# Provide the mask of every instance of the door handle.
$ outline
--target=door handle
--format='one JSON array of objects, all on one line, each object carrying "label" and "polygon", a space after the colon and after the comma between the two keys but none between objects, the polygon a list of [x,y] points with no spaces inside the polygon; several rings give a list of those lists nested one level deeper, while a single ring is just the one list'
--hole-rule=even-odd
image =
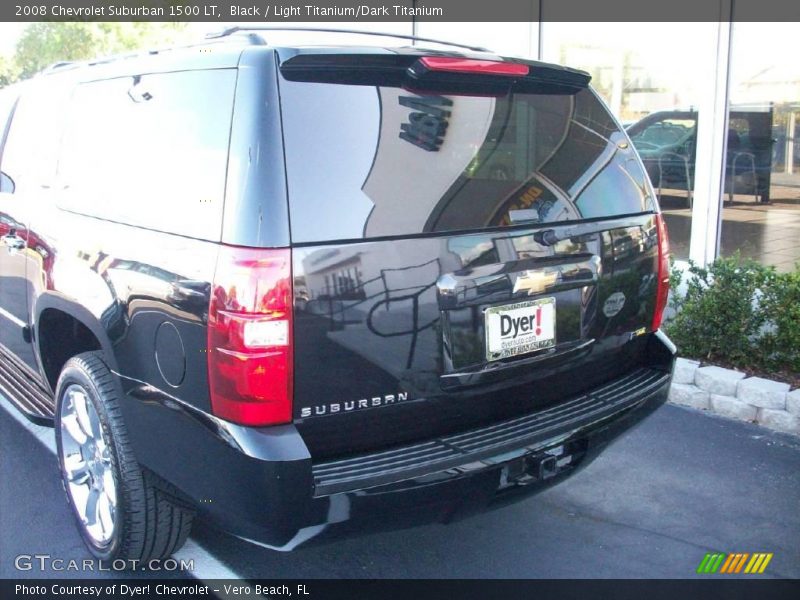
[{"label": "door handle", "polygon": [[21,250],[25,248],[26,243],[24,239],[16,235],[10,234],[2,238],[4,245],[10,249],[8,250]]}]

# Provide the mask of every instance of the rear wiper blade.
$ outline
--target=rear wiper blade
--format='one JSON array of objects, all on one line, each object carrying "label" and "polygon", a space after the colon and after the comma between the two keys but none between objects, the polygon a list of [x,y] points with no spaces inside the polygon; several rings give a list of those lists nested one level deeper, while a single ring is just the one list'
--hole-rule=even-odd
[{"label": "rear wiper blade", "polygon": [[[621,219],[605,220],[600,222],[582,223],[537,231],[533,235],[535,241],[546,246],[550,246],[567,239],[578,238],[603,232],[608,230],[635,226],[636,224],[631,222],[630,218],[619,218]],[[511,219],[516,223],[518,221]]]}]

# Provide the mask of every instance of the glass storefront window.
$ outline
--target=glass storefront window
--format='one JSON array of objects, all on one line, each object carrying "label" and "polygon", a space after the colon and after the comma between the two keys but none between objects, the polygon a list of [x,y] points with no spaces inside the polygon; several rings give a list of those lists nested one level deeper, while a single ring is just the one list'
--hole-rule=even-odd
[{"label": "glass storefront window", "polygon": [[797,134],[797,126],[800,119],[800,66],[796,59],[800,49],[800,39],[796,34],[796,23],[735,23],[732,38],[728,136],[722,204],[721,242],[720,253],[727,256],[739,251],[742,255],[784,271],[791,270],[800,259],[800,141]]}]

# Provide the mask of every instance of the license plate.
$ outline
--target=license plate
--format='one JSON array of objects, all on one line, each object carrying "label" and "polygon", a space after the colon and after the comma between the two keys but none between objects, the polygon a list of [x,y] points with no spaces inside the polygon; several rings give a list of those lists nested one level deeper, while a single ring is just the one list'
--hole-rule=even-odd
[{"label": "license plate", "polygon": [[555,345],[555,298],[551,297],[489,308],[485,310],[486,356],[488,362],[534,352]]}]

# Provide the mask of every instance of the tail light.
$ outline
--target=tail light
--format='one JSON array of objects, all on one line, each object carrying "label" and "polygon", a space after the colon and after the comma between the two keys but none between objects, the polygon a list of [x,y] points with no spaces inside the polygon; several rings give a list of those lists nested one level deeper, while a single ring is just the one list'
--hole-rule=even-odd
[{"label": "tail light", "polygon": [[292,412],[292,305],[291,254],[289,249],[255,249],[220,246],[211,294],[208,321],[208,363],[211,406],[213,413],[221,418],[244,425],[269,425],[290,422]]},{"label": "tail light", "polygon": [[662,323],[664,310],[666,309],[670,287],[669,282],[669,243],[667,229],[662,215],[660,213],[655,216],[658,240],[658,262],[657,285],[655,308],[652,324],[652,331],[659,329]]},{"label": "tail light", "polygon": [[456,73],[467,73],[491,75],[522,76],[527,76],[529,72],[529,66],[525,64],[478,59],[472,59],[456,57],[437,57],[427,56],[419,59],[419,64],[429,71],[438,71]]}]

